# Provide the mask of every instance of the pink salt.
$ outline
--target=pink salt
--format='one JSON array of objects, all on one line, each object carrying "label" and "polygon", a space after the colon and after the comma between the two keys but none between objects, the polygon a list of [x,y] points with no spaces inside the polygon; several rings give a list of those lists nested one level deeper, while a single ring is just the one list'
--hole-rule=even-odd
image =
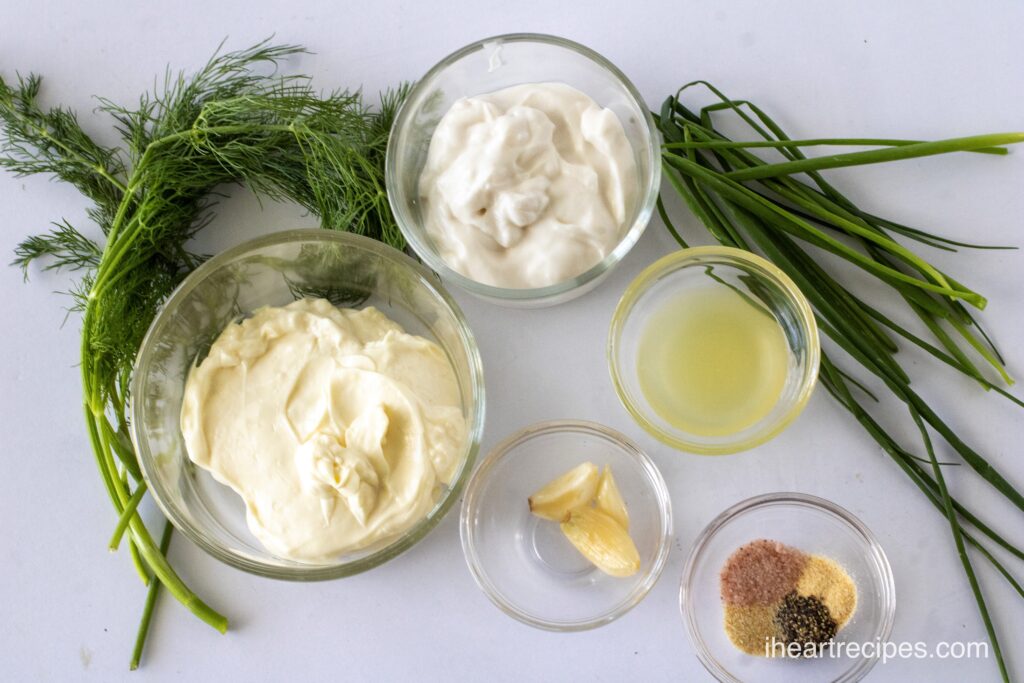
[{"label": "pink salt", "polygon": [[726,604],[743,606],[771,604],[778,601],[795,588],[809,556],[799,550],[773,540],[759,539],[741,546],[727,559],[720,573],[721,596]]}]

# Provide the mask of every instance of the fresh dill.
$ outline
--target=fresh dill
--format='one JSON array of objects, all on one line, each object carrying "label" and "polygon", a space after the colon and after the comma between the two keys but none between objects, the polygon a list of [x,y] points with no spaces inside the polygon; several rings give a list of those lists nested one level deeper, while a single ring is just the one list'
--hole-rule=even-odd
[{"label": "fresh dill", "polygon": [[42,81],[35,75],[0,82],[0,166],[16,175],[46,174],[73,185],[92,201],[87,216],[101,228],[103,240],[95,241],[63,219],[47,234],[29,237],[18,246],[14,263],[26,269],[39,258],[47,267],[80,271],[72,296],[82,314],[81,373],[87,431],[98,468],[118,518],[113,547],[124,535],[137,570],[145,583],[156,581],[148,595],[131,665],[138,665],[158,586],[162,586],[193,613],[222,632],[228,621],[189,589],[166,560],[167,531],[159,546],[135,509],[146,490],[128,434],[127,402],[132,368],[139,345],[161,303],[203,258],[187,250],[186,243],[211,220],[215,187],[240,183],[264,197],[297,203],[319,217],[323,227],[364,234],[401,249],[405,244],[387,205],[383,171],[388,132],[406,89],[387,92],[372,109],[358,92],[340,91],[322,94],[312,89],[309,77],[277,75],[276,64],[303,48],[264,41],[244,51],[217,54],[193,76],[167,71],[162,87],[126,107],[101,98],[99,110],[113,117],[121,146],[101,147],[83,129],[74,113],[63,107],[44,109],[37,104]]}]

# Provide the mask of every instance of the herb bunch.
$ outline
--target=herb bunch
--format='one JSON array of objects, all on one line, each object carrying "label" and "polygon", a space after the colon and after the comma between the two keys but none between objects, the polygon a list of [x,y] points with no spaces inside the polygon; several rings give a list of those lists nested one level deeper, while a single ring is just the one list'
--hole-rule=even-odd
[{"label": "herb bunch", "polygon": [[375,110],[367,106],[359,92],[339,91],[323,94],[314,91],[307,76],[277,76],[273,69],[281,59],[304,51],[298,46],[276,46],[264,41],[244,51],[217,54],[193,76],[167,71],[161,88],[127,107],[102,99],[98,109],[112,116],[121,140],[119,148],[100,146],[84,131],[73,112],[61,107],[44,109],[37,103],[42,80],[36,75],[0,82],[0,166],[17,175],[46,174],[76,186],[92,203],[87,215],[102,231],[103,239],[95,240],[63,219],[51,231],[28,238],[17,247],[15,263],[26,269],[37,259],[45,259],[45,269],[73,269],[80,273],[72,293],[74,309],[82,313],[81,374],[87,432],[103,483],[118,516],[110,548],[116,549],[125,536],[135,568],[149,589],[131,665],[137,667],[160,585],[201,619],[223,633],[228,620],[196,596],[179,577],[166,558],[172,528],[166,524],[158,544],[136,510],[146,490],[129,436],[127,410],[129,385],[136,352],[160,304],[204,257],[188,251],[187,242],[210,221],[219,185],[241,183],[266,198],[295,202],[319,217],[324,228],[347,230],[375,238],[401,249],[405,243],[388,209],[383,170],[388,133],[405,88],[384,94]]},{"label": "herb bunch", "polygon": [[[965,303],[979,309],[986,305],[984,297],[932,265],[896,239],[895,235],[939,249],[953,250],[957,247],[1003,248],[957,242],[874,215],[853,203],[820,175],[819,170],[963,151],[1005,155],[1005,145],[1024,142],[1024,133],[995,134],[931,142],[879,139],[833,139],[791,140],[769,116],[749,101],[731,100],[709,83],[697,80],[666,100],[657,118],[664,139],[663,168],[670,185],[720,244],[761,253],[790,276],[812,303],[820,329],[868,375],[878,379],[907,412],[908,419],[921,438],[917,448],[901,443],[874,416],[884,409],[862,381],[842,370],[830,352],[821,355],[820,381],[937,508],[947,517],[954,543],[982,617],[1003,679],[1009,681],[1006,665],[967,546],[991,563],[1023,599],[1024,588],[991,551],[993,545],[1024,561],[1024,553],[950,494],[936,452],[938,438],[1007,500],[1024,512],[1024,497],[997,469],[960,437],[911,386],[911,379],[897,359],[898,342],[910,343],[992,391],[1024,407],[1024,403],[997,383],[1013,384],[1001,355]],[[895,322],[821,264],[821,250],[842,258],[883,282],[923,325],[920,334]],[[759,140],[733,142],[715,127],[713,115],[722,111],[734,114]],[[695,112],[680,101],[683,92],[696,85],[704,85],[718,101]],[[880,149],[806,158],[800,149],[820,145],[876,146]],[[756,148],[776,148],[785,160],[771,164],[748,150]],[[658,209],[665,224],[680,246],[688,246],[659,200]],[[978,364],[999,377],[991,380]]]}]

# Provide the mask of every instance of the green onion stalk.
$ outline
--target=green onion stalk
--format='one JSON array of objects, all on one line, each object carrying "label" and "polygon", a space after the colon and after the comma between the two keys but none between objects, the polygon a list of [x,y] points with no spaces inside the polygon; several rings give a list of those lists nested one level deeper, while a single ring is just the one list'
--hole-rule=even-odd
[{"label": "green onion stalk", "polygon": [[[1006,500],[1024,512],[1024,497],[985,457],[963,440],[914,389],[896,354],[900,343],[912,344],[991,391],[1024,408],[1023,402],[1003,388],[1013,384],[1002,356],[970,309],[984,309],[986,298],[930,263],[896,238],[943,250],[1012,248],[955,241],[878,216],[858,206],[823,178],[819,171],[957,152],[1005,155],[1007,145],[1024,142],[1024,133],[989,134],[928,142],[902,139],[824,138],[793,140],[765,113],[749,101],[730,99],[708,82],[695,81],[668,98],[655,118],[664,139],[662,163],[668,183],[717,242],[763,255],[788,274],[812,303],[819,327],[835,347],[859,365],[865,379],[859,380],[840,368],[831,351],[821,353],[820,382],[947,519],[958,556],[975,599],[1003,680],[1010,680],[1005,660],[968,548],[990,563],[1023,599],[1022,584],[993,553],[993,545],[1023,561],[1024,552],[949,493],[944,471],[937,457],[935,439],[941,440]],[[818,259],[821,251],[842,258],[886,285],[924,327],[922,334],[900,325],[867,301],[867,296],[840,282]],[[919,437],[924,456],[899,441],[876,420],[869,407],[881,402],[865,385],[871,376],[902,404]],[[735,141],[718,131],[713,119],[717,111],[732,114],[753,134],[753,141]],[[695,112],[682,103],[683,92],[703,85],[716,100]],[[814,146],[852,146],[877,148],[806,158],[801,149]],[[689,246],[659,198],[657,208],[666,228],[683,248]],[[772,163],[754,154],[751,149],[777,150],[784,160]]]}]

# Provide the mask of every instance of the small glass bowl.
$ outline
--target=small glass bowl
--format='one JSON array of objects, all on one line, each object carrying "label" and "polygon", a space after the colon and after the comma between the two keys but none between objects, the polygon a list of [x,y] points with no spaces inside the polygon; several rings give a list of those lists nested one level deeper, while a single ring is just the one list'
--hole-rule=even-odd
[{"label": "small glass bowl", "polygon": [[[862,679],[877,661],[878,647],[890,637],[895,616],[895,590],[892,572],[886,555],[874,536],[861,521],[838,505],[817,497],[799,493],[772,493],[751,498],[726,509],[706,527],[694,544],[683,571],[680,593],[680,607],[684,624],[702,665],[719,681],[734,683],[744,681],[800,683],[804,681],[850,682]],[[745,654],[733,646],[725,632],[719,574],[728,557],[740,546],[758,539],[776,540],[808,553],[831,558],[848,572],[857,587],[857,607],[849,622],[835,637],[836,643],[872,643],[876,656],[819,657],[814,659],[768,658]]]},{"label": "small glass bowl", "polygon": [[[449,55],[427,72],[410,91],[393,124],[387,151],[385,180],[390,204],[400,229],[417,255],[445,280],[485,300],[502,305],[521,307],[540,307],[562,303],[592,290],[633,247],[651,219],[660,186],[660,135],[649,110],[639,92],[620,70],[593,50],[568,40],[554,36],[524,33],[503,35],[477,41]],[[430,141],[437,124],[456,100],[526,83],[561,82],[577,88],[617,115],[632,146],[639,177],[637,198],[625,222],[621,239],[603,260],[575,278],[539,288],[503,288],[477,282],[451,269],[438,253],[422,222],[419,200],[419,178],[425,164]]]},{"label": "small glass bowl", "polygon": [[[544,422],[523,429],[495,447],[478,468],[468,485],[461,515],[461,537],[465,556],[474,579],[489,599],[505,613],[531,626],[552,631],[579,631],[607,624],[626,613],[643,599],[659,578],[669,554],[672,525],[670,497],[662,476],[650,458],[621,433],[591,422],[566,420]],[[601,467],[610,466],[629,511],[630,533],[641,555],[641,570],[631,578],[613,578],[590,564],[563,535],[558,523],[536,517],[528,509],[528,497],[557,476],[588,460]]]},{"label": "small glass bowl", "polygon": [[[366,237],[320,229],[303,229],[281,232],[246,242],[211,258],[189,275],[168,299],[148,331],[137,358],[131,390],[132,437],[147,486],[161,510],[179,531],[217,559],[237,568],[273,578],[308,581],[336,578],[362,572],[398,555],[424,537],[452,506],[471,470],[480,443],[484,414],[483,370],[475,341],[458,307],[441,286],[436,276],[399,251]],[[283,306],[305,296],[323,297],[342,307],[375,306],[409,331],[437,342],[448,355],[459,384],[469,434],[452,481],[437,492],[437,501],[426,517],[396,537],[324,563],[304,563],[278,557],[266,551],[247,528],[244,503],[236,493],[190,462],[179,427],[182,398],[189,369],[229,323],[235,322],[263,306]]]},{"label": "small glass bowl", "polygon": [[[814,390],[818,374],[820,350],[817,326],[810,304],[790,278],[774,265],[756,254],[729,247],[712,246],[684,249],[663,257],[645,269],[627,288],[613,314],[607,348],[610,373],[618,397],[632,417],[647,431],[662,442],[679,450],[708,455],[734,453],[760,445],[778,434],[799,415]],[[717,436],[688,433],[671,424],[653,409],[640,387],[637,366],[640,340],[649,318],[682,292],[726,286],[758,301],[776,319],[784,334],[789,354],[787,377],[780,396],[773,409],[759,421],[738,432]]]}]

